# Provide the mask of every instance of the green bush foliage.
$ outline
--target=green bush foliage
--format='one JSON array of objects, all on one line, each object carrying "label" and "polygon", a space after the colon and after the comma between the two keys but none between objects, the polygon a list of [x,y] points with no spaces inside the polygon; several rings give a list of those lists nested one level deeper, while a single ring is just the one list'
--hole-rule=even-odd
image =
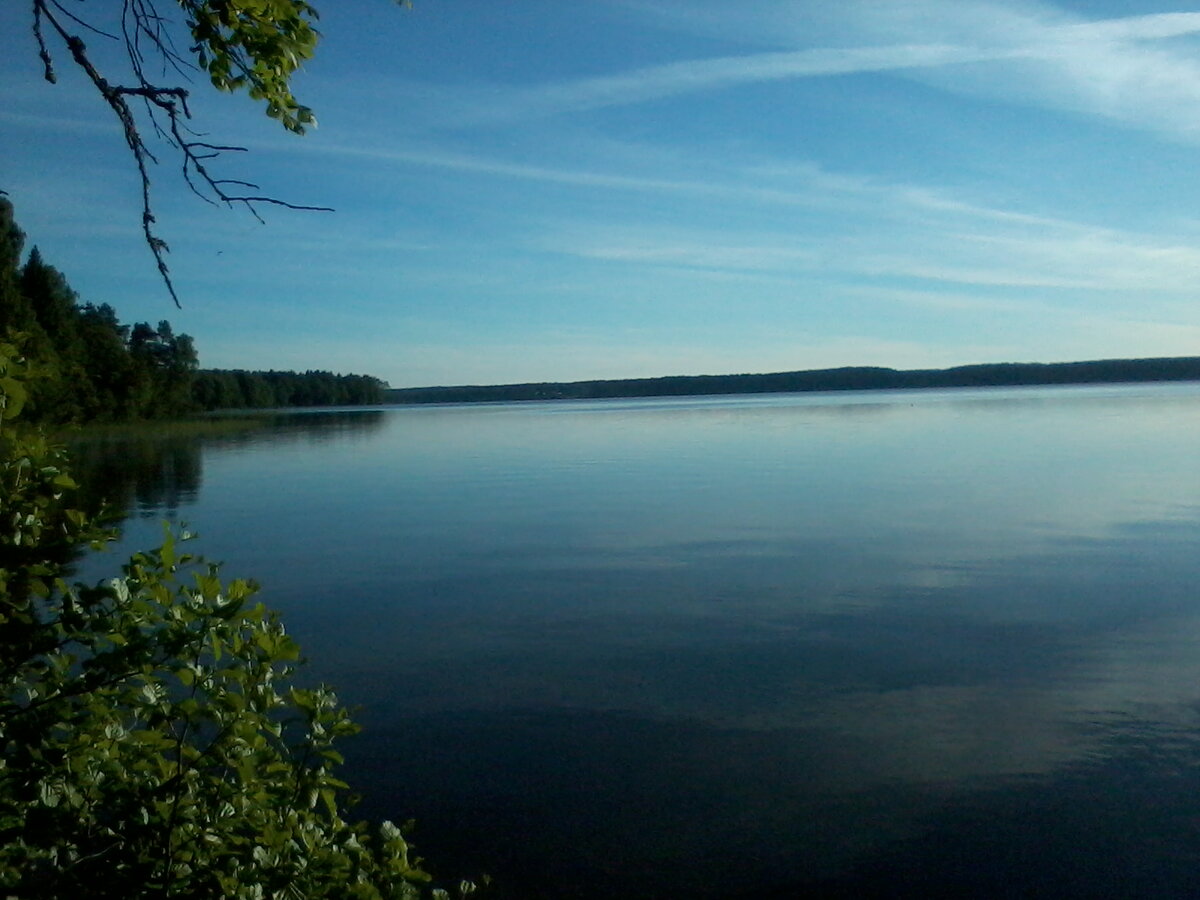
[{"label": "green bush foliage", "polygon": [[67,502],[74,487],[63,452],[17,419],[32,371],[15,342],[0,342],[0,893],[22,898],[79,897],[400,898],[449,895],[432,887],[397,826],[387,823],[375,828],[345,820],[347,785],[333,774],[343,759],[334,744],[357,729],[330,689],[297,687],[298,649],[275,614],[256,601],[253,582],[222,579],[217,568],[189,555],[169,530],[160,548],[132,556],[115,577],[91,587],[66,582],[70,554],[112,537]]}]

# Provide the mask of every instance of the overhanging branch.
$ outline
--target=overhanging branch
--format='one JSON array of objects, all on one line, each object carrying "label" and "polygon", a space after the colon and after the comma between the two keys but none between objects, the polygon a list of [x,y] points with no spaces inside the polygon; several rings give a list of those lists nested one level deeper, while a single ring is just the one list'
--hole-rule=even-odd
[{"label": "overhanging branch", "polygon": [[[168,65],[186,77],[185,66],[191,66],[177,51],[152,0],[124,0],[121,39],[89,24],[61,6],[58,0],[33,0],[33,32],[46,81],[57,83],[52,57],[43,33],[43,22],[47,23],[117,117],[139,175],[142,199],[142,232],[169,294],[177,307],[182,307],[165,258],[170,246],[155,232],[156,219],[153,212],[149,164],[159,162],[145,142],[129,101],[131,97],[142,101],[154,132],[182,156],[181,173],[191,192],[211,205],[242,206],[260,222],[264,221],[258,207],[267,205],[302,211],[333,211],[330,207],[294,203],[258,193],[239,193],[230,189],[236,187],[260,190],[256,184],[236,179],[216,177],[209,167],[212,160],[227,152],[246,152],[246,147],[209,143],[186,124],[191,118],[186,87],[156,85],[145,76],[146,51],[142,40],[161,58],[164,74]],[[105,37],[124,41],[134,81],[130,84],[112,84],[95,68],[83,40],[67,28],[66,19]]]}]

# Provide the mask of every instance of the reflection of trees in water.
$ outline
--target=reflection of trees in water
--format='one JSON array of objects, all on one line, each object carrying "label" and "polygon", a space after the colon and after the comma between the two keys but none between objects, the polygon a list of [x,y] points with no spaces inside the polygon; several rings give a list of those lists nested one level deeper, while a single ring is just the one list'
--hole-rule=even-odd
[{"label": "reflection of trees in water", "polygon": [[156,424],[109,430],[84,431],[74,437],[69,446],[73,474],[81,486],[79,505],[94,513],[106,502],[120,519],[133,515],[148,517],[171,513],[197,499],[203,479],[203,454],[240,449],[255,445],[280,445],[301,441],[313,444],[366,437],[382,427],[384,413],[380,410],[342,410],[198,420],[184,423]]},{"label": "reflection of trees in water", "polygon": [[250,444],[281,444],[302,441],[312,444],[325,444],[335,440],[363,439],[372,435],[382,427],[386,413],[382,409],[309,409],[273,414],[255,414],[252,418],[260,427],[235,431],[214,438],[208,443],[219,446],[242,446]]},{"label": "reflection of trees in water", "polygon": [[152,433],[132,433],[85,439],[70,446],[73,473],[81,488],[80,504],[93,513],[106,503],[122,518],[131,515],[151,516],[163,511],[173,512],[181,505],[195,500],[202,481],[202,440],[192,436],[166,436]]}]

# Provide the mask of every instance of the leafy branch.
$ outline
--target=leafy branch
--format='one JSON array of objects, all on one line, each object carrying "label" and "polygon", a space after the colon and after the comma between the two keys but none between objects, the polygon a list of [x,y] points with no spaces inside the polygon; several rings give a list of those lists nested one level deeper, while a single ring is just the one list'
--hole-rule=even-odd
[{"label": "leafy branch", "polygon": [[[122,0],[121,35],[105,31],[79,17],[56,0],[32,0],[33,32],[46,82],[58,82],[46,30],[56,36],[117,118],[139,175],[142,205],[142,232],[162,279],[176,307],[181,305],[167,264],[168,244],[156,231],[151,192],[150,165],[159,161],[146,143],[132,104],[140,100],[153,133],[180,155],[182,176],[190,191],[210,205],[241,206],[262,223],[261,206],[311,211],[333,211],[329,207],[294,203],[262,193],[257,183],[217,176],[210,167],[222,154],[246,152],[246,147],[208,142],[188,124],[192,119],[188,88],[159,84],[146,72],[151,60],[157,58],[164,77],[170,70],[186,80],[198,67],[179,51],[169,29],[170,21],[159,13],[153,0]],[[297,102],[290,89],[290,77],[312,53],[318,36],[311,23],[317,12],[303,0],[176,0],[187,18],[187,27],[194,43],[188,48],[217,89],[229,91],[245,88],[253,99],[265,101],[268,115],[279,120],[286,130],[299,134],[317,123],[311,109]],[[130,83],[112,83],[95,66],[80,31],[122,43],[129,61]]]}]

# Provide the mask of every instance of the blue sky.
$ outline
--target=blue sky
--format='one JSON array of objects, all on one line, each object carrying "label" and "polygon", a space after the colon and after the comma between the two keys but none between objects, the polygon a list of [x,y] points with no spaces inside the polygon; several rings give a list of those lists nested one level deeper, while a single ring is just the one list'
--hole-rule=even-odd
[{"label": "blue sky", "polygon": [[[909,368],[967,363],[1200,354],[1200,5],[1166,2],[1070,2],[693,0],[517,1],[420,0],[408,11],[383,0],[325,0],[318,56],[296,80],[297,95],[316,110],[321,127],[302,138],[284,134],[248,98],[196,86],[194,108],[199,128],[252,151],[224,162],[223,175],[253,180],[284,199],[336,207],[333,214],[266,210],[266,227],[241,212],[210,209],[186,192],[165,147],[154,175],[160,226],[184,309],[173,308],[140,237],[138,182],[111,116],[60,55],[60,85],[42,83],[25,4],[2,4],[0,26],[8,51],[0,61],[0,188],[8,190],[29,240],[65,273],[84,301],[112,303],[125,321],[166,319],[195,337],[205,366],[367,371],[400,386],[773,371],[856,364]],[[86,0],[98,17],[118,7],[114,0]]]}]

